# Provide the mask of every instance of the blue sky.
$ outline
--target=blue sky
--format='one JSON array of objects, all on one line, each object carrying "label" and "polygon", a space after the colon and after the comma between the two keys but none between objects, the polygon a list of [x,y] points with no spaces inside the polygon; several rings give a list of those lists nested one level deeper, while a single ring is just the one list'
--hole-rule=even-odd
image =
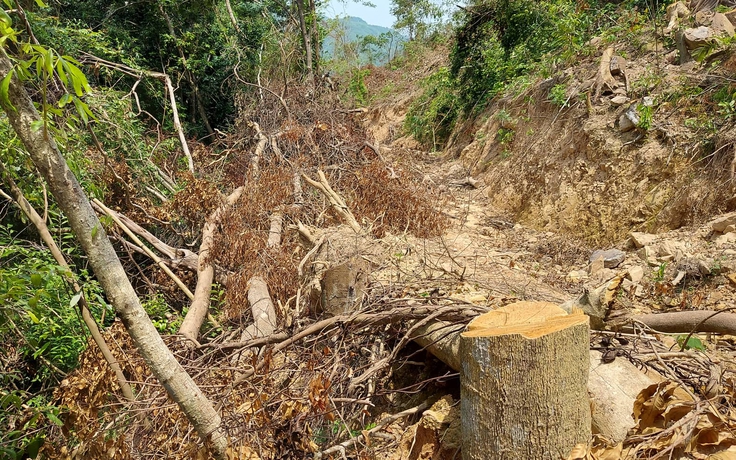
[{"label": "blue sky", "polygon": [[325,9],[326,15],[331,18],[338,16],[350,16],[359,17],[365,20],[368,24],[378,25],[390,28],[396,19],[390,13],[390,0],[371,0],[371,2],[377,6],[374,8],[366,7],[352,0],[330,0]]}]

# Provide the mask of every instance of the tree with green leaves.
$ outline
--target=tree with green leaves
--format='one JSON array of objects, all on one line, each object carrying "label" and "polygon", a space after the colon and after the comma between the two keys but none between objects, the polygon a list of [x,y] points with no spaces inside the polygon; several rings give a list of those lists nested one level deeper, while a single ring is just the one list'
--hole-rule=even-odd
[{"label": "tree with green leaves", "polygon": [[410,41],[424,38],[429,30],[429,26],[439,21],[442,17],[442,11],[441,7],[431,0],[392,0],[391,13],[397,18],[394,27],[397,29],[406,31]]},{"label": "tree with green leaves", "polygon": [[[66,216],[73,233],[83,249],[98,280],[141,355],[171,397],[181,408],[204,442],[208,443],[217,458],[225,458],[228,442],[220,417],[209,400],[183,368],[166,345],[143,308],[111,243],[75,175],[70,169],[54,138],[54,132],[61,132],[53,123],[52,116],[60,113],[60,106],[72,102],[85,123],[91,114],[88,108],[81,99],[90,88],[84,75],[72,59],[38,45],[30,45],[19,40],[20,34],[13,29],[11,17],[0,8],[0,104],[10,124],[27,151],[32,163],[47,183],[58,205]],[[40,78],[41,91],[40,112],[21,81],[35,75]],[[64,91],[57,106],[50,104],[46,93],[52,79],[57,79]],[[6,50],[23,51],[15,60],[8,55]]]}]

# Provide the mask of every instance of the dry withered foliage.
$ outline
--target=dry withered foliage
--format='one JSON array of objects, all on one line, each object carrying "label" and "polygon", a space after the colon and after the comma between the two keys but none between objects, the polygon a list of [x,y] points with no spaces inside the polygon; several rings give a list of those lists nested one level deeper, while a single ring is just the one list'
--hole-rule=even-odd
[{"label": "dry withered foliage", "polygon": [[[130,458],[129,442],[124,431],[113,437],[101,430],[100,426],[113,423],[119,415],[115,406],[119,388],[113,374],[98,348],[93,344],[81,355],[78,369],[67,376],[56,390],[54,395],[58,406],[66,408],[60,416],[64,423],[62,427],[55,427],[44,445],[42,452],[46,458],[54,459],[108,458],[118,460]],[[111,350],[119,362],[124,363],[125,353],[120,349],[130,347],[129,338],[121,323],[117,323],[106,333],[110,337],[119,338],[121,347],[115,347]],[[134,368],[125,369],[133,379]]]},{"label": "dry withered foliage", "polygon": [[[231,438],[231,458],[305,458],[350,436],[352,431],[366,426],[364,418],[378,415],[366,401],[394,393],[385,375],[391,375],[390,363],[374,368],[376,360],[386,358],[407,331],[407,323],[356,326],[342,322],[318,331],[303,341],[255,349],[222,346],[242,335],[238,325],[249,323],[248,284],[254,275],[265,278],[279,315],[292,314],[289,325],[280,319],[279,330],[293,336],[315,322],[307,302],[308,294],[301,291],[301,317],[293,317],[300,284],[297,267],[307,251],[294,227],[297,222],[323,228],[341,224],[324,196],[302,181],[301,193],[294,182],[302,173],[315,178],[319,169],[326,172],[335,191],[347,200],[357,218],[377,236],[407,231],[422,236],[438,235],[447,225],[447,218],[435,210],[438,200],[415,176],[384,160],[367,144],[371,142],[356,116],[337,107],[335,95],[322,93],[304,98],[304,87],[293,86],[286,92],[290,115],[272,95],[259,100],[256,92],[243,97],[233,133],[210,150],[197,149],[198,177],[183,174],[177,178],[184,187],[165,208],[172,224],[156,231],[173,246],[184,241],[196,249],[204,223],[235,187],[244,186],[242,197],[220,214],[208,259],[226,279],[223,333],[213,330],[202,340],[203,347],[193,349],[176,337],[165,337],[165,341],[199,386],[216,405]],[[117,346],[115,354],[135,388],[136,402],[128,410],[113,398],[116,383],[103,358],[91,347],[78,370],[69,377],[74,384],[61,389],[57,399],[71,408],[64,418],[76,433],[70,437],[58,430],[52,437],[49,449],[77,443],[89,452],[114,447],[122,458],[155,457],[177,459],[209,457],[183,415],[148,370],[120,326],[107,332]],[[143,269],[152,285],[167,287],[167,299],[188,303],[153,263],[127,265],[132,270]],[[362,312],[375,314],[398,306],[388,300],[401,297],[402,289],[387,288],[365,300]],[[280,247],[266,247],[273,214],[283,215]],[[264,146],[256,170],[253,156],[258,145]],[[84,408],[84,400],[93,401],[98,413]],[[182,277],[191,289],[195,282],[192,274]],[[51,458],[84,458],[58,453]],[[374,448],[361,445],[361,456]],[[84,380],[89,375],[96,376],[100,383]],[[413,392],[429,382],[414,383]],[[131,418],[140,412],[145,420]],[[457,311],[468,312],[463,304]]]},{"label": "dry withered foliage", "polygon": [[366,222],[370,225],[373,235],[379,238],[385,236],[387,232],[397,233],[408,232],[420,237],[427,238],[440,235],[450,224],[448,217],[439,211],[440,197],[438,193],[432,191],[409,173],[397,166],[391,166],[378,159],[364,165],[353,174],[347,174],[340,185],[349,192],[349,205],[358,219]]},{"label": "dry withered foliage", "polygon": [[185,181],[185,187],[175,195],[173,199],[168,205],[173,213],[186,220],[189,225],[201,228],[207,218],[222,202],[222,197],[216,185],[205,179],[194,178],[191,174],[187,173]]},{"label": "dry withered foliage", "polygon": [[[178,336],[165,336],[164,341],[209,399],[216,404],[230,439],[232,459],[303,459],[353,435],[351,431],[363,429],[372,416],[378,416],[382,413],[364,401],[370,396],[373,402],[384,401],[384,409],[392,406],[385,397],[399,391],[387,377],[391,367],[371,371],[374,360],[387,356],[410,328],[405,321],[385,322],[399,316],[390,309],[400,306],[404,289],[380,290],[361,313],[376,315],[384,320],[358,324],[348,322],[336,323],[284,347],[287,340],[254,352],[249,348],[227,348],[228,334],[219,336],[202,349],[193,350]],[[119,399],[114,375],[97,348],[89,347],[82,357],[79,368],[69,375],[66,382],[55,395],[57,403],[68,408],[60,415],[65,427],[52,429],[44,449],[51,459],[128,458],[206,459],[211,458],[178,406],[172,402],[136,351],[121,323],[117,323],[104,333],[133,388],[137,399],[126,408]],[[449,299],[436,299],[446,309],[455,311],[456,318],[467,318],[468,305]],[[408,394],[419,392],[433,381],[411,379],[411,387],[402,389]],[[374,455],[379,445],[359,445],[360,456]],[[245,353],[245,365],[233,366],[234,358]],[[308,329],[313,323],[291,330],[292,336]],[[405,311],[413,311],[417,306],[403,305]],[[373,378],[359,379],[365,374]],[[422,354],[411,358],[415,362]]]},{"label": "dry withered foliage", "polygon": [[668,380],[650,386],[641,391],[634,404],[633,415],[637,425],[630,430],[626,439],[620,443],[612,443],[601,437],[596,436],[590,445],[577,445],[567,460],[624,460],[681,458],[732,460],[736,459],[736,407],[732,404],[736,395],[736,383],[733,378],[724,379],[718,375],[720,393],[703,400],[690,391],[686,391],[677,383]]}]

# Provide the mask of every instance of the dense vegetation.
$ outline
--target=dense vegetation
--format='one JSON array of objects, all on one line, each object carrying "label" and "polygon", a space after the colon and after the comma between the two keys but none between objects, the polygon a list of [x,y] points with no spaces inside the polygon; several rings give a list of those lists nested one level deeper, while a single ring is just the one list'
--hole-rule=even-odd
[{"label": "dense vegetation", "polygon": [[580,53],[584,53],[586,41],[614,25],[619,14],[614,12],[644,10],[637,19],[645,22],[650,14],[659,14],[666,5],[657,3],[656,10],[649,14],[648,5],[629,2],[619,5],[608,2],[578,2],[570,0],[547,0],[539,2],[530,2],[526,0],[473,0],[455,15],[454,43],[450,57],[450,66],[441,69],[424,82],[425,91],[409,113],[406,125],[416,138],[428,146],[439,148],[446,142],[459,116],[471,116],[480,113],[494,97],[511,86],[521,89],[536,77],[548,77]]}]

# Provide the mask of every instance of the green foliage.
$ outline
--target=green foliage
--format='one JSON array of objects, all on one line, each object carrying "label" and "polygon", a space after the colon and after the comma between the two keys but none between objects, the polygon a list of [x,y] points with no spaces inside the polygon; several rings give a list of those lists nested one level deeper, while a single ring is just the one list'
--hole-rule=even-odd
[{"label": "green foliage", "polygon": [[159,332],[165,334],[175,334],[181,325],[183,318],[172,310],[167,303],[163,295],[159,294],[155,294],[142,300],[142,305],[154,325]]},{"label": "green foliage", "polygon": [[667,264],[668,263],[664,262],[659,265],[657,269],[654,273],[654,281],[657,282],[663,282],[665,278]]},{"label": "green foliage", "polygon": [[736,92],[728,85],[722,87],[712,95],[712,100],[718,107],[718,114],[722,116],[726,120],[731,120],[736,114]]},{"label": "green foliage", "polygon": [[366,104],[368,100],[368,90],[365,82],[365,78],[370,75],[370,69],[364,68],[366,69],[356,69],[352,74],[348,87],[348,91],[350,95],[357,104],[362,105]]},{"label": "green foliage", "polygon": [[[238,19],[239,34],[235,31],[222,3],[211,0],[200,2],[127,2],[123,0],[102,1],[98,0],[64,0],[54,5],[54,16],[41,11],[30,11],[29,17],[43,43],[74,54],[82,50],[112,61],[147,70],[164,70],[176,82],[181,82],[176,93],[182,118],[189,121],[189,127],[201,134],[204,128],[199,112],[191,80],[196,84],[205,113],[213,127],[223,126],[231,121],[235,113],[233,69],[237,66],[241,78],[254,80],[262,45],[270,45],[275,42],[267,38],[274,22],[285,12],[273,2],[232,2]],[[168,110],[168,101],[159,82],[147,82],[137,88],[140,102],[144,110],[161,120]],[[126,93],[136,81],[132,78],[123,79],[104,69],[94,74],[98,84],[117,86]],[[171,20],[174,34],[170,34],[166,16]],[[180,56],[180,49],[184,53],[186,64]]]},{"label": "green foliage", "polygon": [[[706,348],[702,340],[696,336],[690,336],[689,338],[685,335],[678,335],[676,340],[678,344],[682,349],[687,350],[691,350],[691,349],[705,352]],[[684,341],[687,339],[687,342]]]},{"label": "green foliage", "polygon": [[454,127],[458,114],[457,98],[454,91],[454,84],[448,68],[443,67],[422,81],[421,85],[423,89],[422,95],[414,101],[407,114],[405,128],[421,143],[433,149],[440,149],[448,139]]},{"label": "green foliage", "polygon": [[563,108],[568,105],[568,100],[566,92],[567,92],[567,88],[565,84],[557,84],[550,89],[549,94],[549,99],[551,103],[561,108]]},{"label": "green foliage", "polygon": [[647,132],[652,127],[654,108],[650,105],[639,104],[636,109],[639,116],[639,122],[637,123],[637,127]]},{"label": "green foliage", "polygon": [[48,425],[47,421],[59,426],[64,425],[59,416],[61,411],[57,406],[48,405],[43,397],[35,397],[24,391],[18,390],[6,391],[0,390],[0,426],[8,427],[0,432],[0,458],[18,460],[29,458],[37,458],[38,452],[44,442],[44,428]]},{"label": "green foliage", "polygon": [[410,41],[417,40],[421,40],[429,36],[432,26],[438,22],[442,16],[442,9],[431,0],[392,0],[391,14],[396,18],[396,22],[393,26],[398,30],[402,30],[406,31]]},{"label": "green foliage", "polygon": [[579,8],[572,0],[475,0],[464,11],[458,18],[460,24],[456,31],[456,44],[451,55],[451,74],[456,79],[462,106],[467,111],[482,109],[488,101],[516,79],[534,72],[544,73],[545,68],[553,64],[549,58],[553,52],[563,60],[567,59],[583,49],[583,45],[604,21],[600,20],[608,13],[609,5],[593,5],[588,9]]},{"label": "green foliage", "polygon": [[[12,229],[6,226],[0,226],[0,304],[5,306],[0,312],[0,335],[5,343],[16,343],[21,357],[33,371],[22,377],[37,382],[45,382],[54,376],[57,370],[67,372],[75,367],[79,355],[86,347],[86,330],[79,317],[77,304],[80,297],[70,291],[65,277],[70,275],[66,270],[59,267],[47,252],[37,249],[30,245],[20,245],[17,238],[12,245],[6,243],[15,238]],[[85,285],[84,292],[93,313],[97,318],[106,307],[99,284],[89,280]]]}]

